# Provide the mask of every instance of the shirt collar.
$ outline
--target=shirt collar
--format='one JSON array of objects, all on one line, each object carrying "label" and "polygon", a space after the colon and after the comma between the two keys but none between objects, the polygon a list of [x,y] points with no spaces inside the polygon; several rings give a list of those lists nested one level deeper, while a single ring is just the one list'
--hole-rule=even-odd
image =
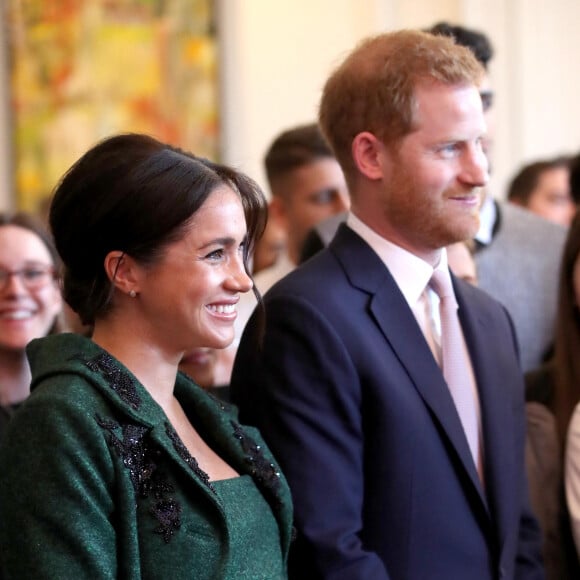
[{"label": "shirt collar", "polygon": [[[423,293],[433,273],[434,269],[430,264],[408,251],[380,236],[352,213],[348,214],[346,224],[356,233],[373,249],[390,272],[408,304],[412,309]],[[437,269],[447,270],[447,259],[446,250],[443,249]]]}]

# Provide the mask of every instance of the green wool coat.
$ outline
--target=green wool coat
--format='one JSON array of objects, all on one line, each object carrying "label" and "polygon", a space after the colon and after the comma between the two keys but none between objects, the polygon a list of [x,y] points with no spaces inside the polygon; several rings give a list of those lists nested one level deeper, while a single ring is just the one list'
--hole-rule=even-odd
[{"label": "green wool coat", "polygon": [[[204,440],[239,473],[250,475],[275,516],[279,531],[279,542],[270,542],[268,551],[259,545],[232,546],[232,537],[240,537],[230,529],[220,498],[167,421],[165,414],[140,383],[124,366],[87,338],[66,333],[33,341],[27,348],[33,375],[31,395],[10,423],[0,448],[0,548],[5,578],[104,579],[219,579],[270,578],[269,574],[239,569],[235,554],[251,549],[259,571],[261,561],[281,559],[285,570],[291,534],[292,509],[289,488],[257,430],[238,424],[236,410],[204,392],[185,376],[179,373],[174,393]],[[283,571],[276,578],[287,576]]]}]

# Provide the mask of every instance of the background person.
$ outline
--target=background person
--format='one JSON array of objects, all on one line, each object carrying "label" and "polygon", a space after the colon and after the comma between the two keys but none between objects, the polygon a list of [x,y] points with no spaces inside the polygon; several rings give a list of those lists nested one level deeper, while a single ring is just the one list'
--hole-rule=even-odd
[{"label": "background person", "polygon": [[269,219],[280,225],[286,233],[287,241],[286,250],[272,268],[263,270],[255,278],[256,286],[261,293],[265,293],[272,285],[296,267],[299,262],[301,248],[310,229],[325,218],[342,212],[348,209],[350,202],[342,170],[316,122],[291,128],[281,133],[274,139],[265,155],[264,163],[268,182],[272,197],[269,206]]},{"label": "background person", "polygon": [[0,439],[10,418],[30,393],[30,370],[24,347],[33,339],[42,337],[58,329],[59,318],[62,302],[58,281],[58,258],[50,237],[41,224],[30,215],[25,213],[10,214],[4,212],[0,217]]},{"label": "background person", "polygon": [[566,157],[559,157],[554,159],[538,161],[524,166],[513,178],[508,188],[507,200],[528,210],[543,218],[567,228],[570,224],[576,212],[577,207],[570,190],[570,159]]},{"label": "background person", "polygon": [[284,577],[290,536],[291,508],[288,487],[256,430],[239,425],[235,413],[177,371],[184,353],[197,346],[223,348],[231,342],[238,298],[253,287],[247,271],[247,256],[265,221],[265,199],[256,185],[242,174],[141,135],[120,135],[99,143],[76,162],[58,185],[50,211],[50,222],[57,248],[65,266],[64,297],[85,324],[95,325],[91,338],[68,333],[31,342],[28,349],[32,372],[32,394],[9,425],[0,452],[3,473],[0,482],[0,554],[6,575],[13,578],[199,578]]},{"label": "background person", "polygon": [[179,370],[191,377],[195,383],[222,400],[229,401],[229,390],[230,368],[225,368],[220,355],[224,349],[219,349],[204,347],[197,347],[186,352],[182,358],[179,365]]},{"label": "background person", "polygon": [[280,257],[285,252],[286,244],[286,233],[283,227],[275,220],[269,219],[266,225],[263,235],[257,242],[252,257],[252,273],[254,276],[261,271],[274,266]]},{"label": "background person", "polygon": [[[309,230],[316,224],[327,217],[342,213],[350,204],[347,188],[342,170],[316,122],[289,128],[275,137],[265,155],[264,162],[268,183],[272,196],[269,205],[267,229],[280,228],[286,235],[285,247],[279,254],[273,266],[258,271],[254,277],[255,286],[262,295],[298,265],[302,246]],[[242,297],[239,307],[239,316],[236,322],[236,339],[230,348],[226,349],[219,356],[230,378],[239,340],[246,324],[257,304],[255,295],[247,294]]]},{"label": "background person", "polygon": [[580,366],[578,358],[578,349],[580,345],[580,217],[577,215],[571,226],[564,255],[562,274],[562,286],[559,297],[559,315],[553,360],[539,371],[542,375],[533,377],[537,382],[540,377],[544,380],[541,386],[547,391],[554,406],[559,433],[565,442],[565,475],[566,497],[577,554],[580,558]]},{"label": "background person", "polygon": [[456,242],[447,246],[446,251],[449,268],[457,277],[462,279],[467,282],[477,286],[477,272],[473,254],[473,245],[469,239],[468,241]]},{"label": "background person", "polygon": [[[577,544],[580,537],[580,435],[580,416],[578,404],[580,400],[580,366],[578,356],[580,345],[580,319],[578,309],[580,298],[580,219],[578,214],[571,224],[561,262],[558,298],[558,312],[554,346],[550,358],[538,368],[526,373],[526,397],[529,405],[533,405],[544,414],[542,435],[544,448],[533,454],[538,469],[545,473],[553,472],[558,486],[558,495],[550,494],[548,485],[544,482],[535,492],[538,513],[545,519],[547,515],[554,519],[554,514],[558,525],[547,530],[546,537],[550,551],[545,560],[556,572],[549,578],[578,578],[580,574],[580,562],[572,544],[570,522],[571,517]],[[553,440],[547,438],[548,420],[552,421],[554,433]],[[566,481],[568,510],[563,496],[562,481]],[[565,457],[565,477],[562,471],[562,457]]]}]

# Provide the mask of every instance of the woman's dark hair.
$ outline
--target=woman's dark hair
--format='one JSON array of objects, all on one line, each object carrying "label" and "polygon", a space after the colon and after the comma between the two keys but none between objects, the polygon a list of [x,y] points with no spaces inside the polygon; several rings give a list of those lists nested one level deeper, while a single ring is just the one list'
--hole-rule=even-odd
[{"label": "woman's dark hair", "polygon": [[555,366],[554,412],[561,441],[565,441],[569,422],[575,407],[580,401],[580,306],[577,302],[574,284],[574,271],[576,263],[580,256],[580,214],[577,213],[570,227],[563,253],[561,265],[555,338],[553,359]]},{"label": "woman's dark hair", "polygon": [[64,298],[85,324],[90,324],[110,310],[113,287],[104,269],[104,259],[109,252],[117,250],[126,253],[144,265],[155,263],[167,245],[181,238],[191,218],[216,188],[226,185],[240,194],[248,229],[247,241],[244,251],[244,265],[249,274],[248,257],[264,228],[266,219],[266,203],[263,193],[254,181],[233,169],[163,143],[149,136],[137,134],[122,134],[104,140],[85,153],[65,174],[55,190],[49,216],[49,221],[58,251],[64,263]]}]

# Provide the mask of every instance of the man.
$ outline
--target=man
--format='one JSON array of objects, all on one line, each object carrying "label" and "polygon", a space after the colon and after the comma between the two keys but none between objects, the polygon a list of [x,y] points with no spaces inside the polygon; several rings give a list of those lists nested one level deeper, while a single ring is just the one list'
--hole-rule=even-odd
[{"label": "man", "polygon": [[570,159],[563,157],[553,159],[537,161],[523,166],[510,183],[507,196],[509,202],[524,208],[543,218],[567,228],[570,224],[576,212],[576,204],[572,197],[570,189]]},{"label": "man", "polygon": [[325,218],[344,211],[349,208],[349,198],[343,174],[341,169],[317,124],[313,123],[292,128],[278,135],[270,146],[265,157],[265,169],[272,197],[269,208],[270,220],[277,223],[285,231],[287,238],[286,252],[281,255],[273,266],[258,273],[255,278],[255,283],[260,292],[265,292],[277,281],[293,269],[299,262],[300,251],[309,230]]},{"label": "man", "polygon": [[[535,368],[541,364],[553,341],[556,315],[558,275],[560,259],[566,235],[566,230],[512,204],[496,201],[488,187],[480,213],[480,226],[475,236],[476,251],[475,256],[479,287],[501,302],[507,309],[512,318],[518,339],[521,365],[524,371]],[[492,44],[484,33],[441,21],[430,29],[430,33],[453,37],[458,44],[468,47],[482,64],[486,71],[480,90],[488,127],[488,134],[484,143],[488,157],[493,163],[493,92],[487,70],[493,54]]]},{"label": "man", "polygon": [[[543,579],[537,523],[530,512],[523,460],[524,423],[523,386],[513,329],[507,312],[486,294],[449,274],[444,246],[473,236],[477,229],[480,190],[487,183],[487,164],[481,146],[485,125],[477,84],[483,72],[471,52],[449,39],[415,31],[400,31],[369,39],[353,51],[326,82],[320,107],[320,123],[344,171],[351,196],[351,213],[329,246],[280,282],[265,296],[265,328],[261,328],[259,313],[254,314],[243,337],[232,377],[233,400],[240,406],[242,420],[259,425],[281,464],[293,491],[297,532],[290,569],[291,578],[444,580]],[[450,296],[441,292],[441,317],[434,306],[438,299],[427,285],[442,277],[452,282],[459,309],[459,346],[448,350],[437,327],[450,319],[444,307]],[[467,377],[462,385],[467,404],[459,405],[450,390],[448,355],[456,354]]]},{"label": "man", "polygon": [[[493,48],[485,35],[477,31],[460,26],[452,25],[446,22],[440,22],[425,31],[438,35],[452,37],[459,45],[468,47],[484,68],[486,72],[480,82],[480,93],[482,100],[484,112],[488,112],[492,106],[494,97],[487,74],[488,65],[493,55]],[[303,262],[328,245],[334,236],[339,226],[347,217],[347,211],[342,213],[332,216],[316,224],[306,235],[300,253],[300,262]],[[489,148],[490,142],[489,126],[486,140]]]},{"label": "man", "polygon": [[[564,228],[551,223],[511,204],[496,201],[488,189],[480,213],[480,226],[474,238],[476,250],[475,255],[479,286],[505,305],[513,320],[519,342],[521,363],[524,371],[534,369],[540,365],[552,343],[556,313],[556,302],[559,262],[565,239],[566,232]],[[493,140],[493,93],[487,72],[488,66],[493,56],[493,48],[487,36],[478,31],[441,21],[426,31],[431,33],[452,38],[460,45],[469,48],[486,71],[479,88],[488,129],[484,142],[487,156],[492,158]],[[341,220],[338,216],[321,223],[307,236],[302,254],[302,262],[327,245],[334,235]],[[342,221],[347,217],[343,213]]]}]

